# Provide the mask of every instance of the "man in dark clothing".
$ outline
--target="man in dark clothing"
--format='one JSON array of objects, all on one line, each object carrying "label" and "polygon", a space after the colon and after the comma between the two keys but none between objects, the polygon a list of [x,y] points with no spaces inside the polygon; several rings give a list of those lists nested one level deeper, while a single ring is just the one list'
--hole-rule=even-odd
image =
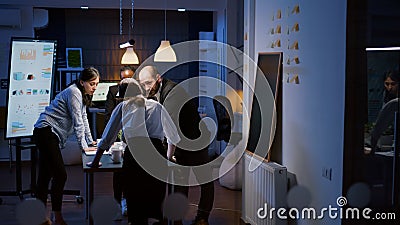
[{"label": "man in dark clothing", "polygon": [[[210,136],[209,132],[200,117],[196,106],[185,90],[174,82],[170,80],[161,77],[157,70],[154,66],[145,66],[140,72],[138,78],[139,82],[143,86],[149,97],[157,99],[167,110],[178,129],[179,136],[181,137],[181,142],[177,144],[175,155],[177,164],[184,166],[200,166],[209,162],[210,158],[208,154],[208,148]],[[213,206],[214,198],[214,184],[211,180],[200,185],[201,192],[200,201],[198,207],[197,216],[191,225],[208,225],[208,218]],[[175,186],[175,191],[188,196],[189,186]],[[211,177],[211,170],[201,174],[195,174],[198,181],[200,176]],[[183,174],[183,180],[188,179],[189,174]]]},{"label": "man in dark clothing", "polygon": [[[119,92],[119,85],[114,85],[109,87],[109,91],[108,91],[106,100],[105,105],[105,125],[107,124],[110,118],[112,112],[118,103],[117,104],[117,99],[122,97]],[[125,78],[133,78],[134,73],[133,69],[129,66],[123,66],[120,70],[120,77],[122,81]]]}]

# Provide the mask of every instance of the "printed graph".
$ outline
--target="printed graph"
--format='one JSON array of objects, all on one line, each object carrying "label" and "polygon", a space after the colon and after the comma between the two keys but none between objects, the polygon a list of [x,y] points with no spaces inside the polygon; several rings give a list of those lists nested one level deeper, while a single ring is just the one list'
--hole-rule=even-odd
[{"label": "printed graph", "polygon": [[21,49],[20,52],[20,60],[36,60],[36,50],[34,49]]}]

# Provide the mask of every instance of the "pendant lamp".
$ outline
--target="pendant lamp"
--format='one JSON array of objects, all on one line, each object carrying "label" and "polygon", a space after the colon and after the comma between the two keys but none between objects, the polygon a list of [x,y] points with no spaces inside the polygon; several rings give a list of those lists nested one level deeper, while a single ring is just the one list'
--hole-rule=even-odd
[{"label": "pendant lamp", "polygon": [[128,47],[127,46],[126,51],[122,57],[121,62],[121,64],[139,64],[139,60],[137,55],[134,50],[133,47]]},{"label": "pendant lamp", "polygon": [[[120,49],[121,48],[126,48],[126,51],[122,57],[121,62],[121,64],[139,64],[139,60],[138,57],[133,48],[134,43],[136,42],[134,40],[130,38],[131,30],[133,31],[134,17],[134,0],[131,0],[131,19],[129,29],[129,40],[128,42],[119,44]],[[122,35],[122,0],[120,0],[120,35]]]},{"label": "pendant lamp", "polygon": [[161,41],[160,45],[157,50],[154,57],[154,61],[157,62],[175,62],[177,61],[175,52],[174,51],[166,37],[166,0],[164,2],[164,40]]}]

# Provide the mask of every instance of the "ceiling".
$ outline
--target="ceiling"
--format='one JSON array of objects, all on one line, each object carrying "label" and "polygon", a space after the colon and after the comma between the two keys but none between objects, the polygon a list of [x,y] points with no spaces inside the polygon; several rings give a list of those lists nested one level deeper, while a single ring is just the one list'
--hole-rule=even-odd
[{"label": "ceiling", "polygon": [[[223,8],[226,4],[226,0],[134,0],[134,7],[138,9],[162,9],[175,10],[179,8],[186,8],[186,10],[212,11],[216,11]],[[0,7],[2,4],[9,5],[31,5],[35,7],[41,7],[45,8],[49,7],[60,8],[79,8],[82,6],[87,6],[90,8],[119,8],[120,0],[1,0]],[[123,8],[131,8],[131,0],[121,0],[122,2]]]},{"label": "ceiling", "polygon": [[400,16],[399,10],[400,8],[400,1],[398,0],[368,0],[368,14],[370,15],[374,15],[393,16]]},{"label": "ceiling", "polygon": [[[134,7],[138,9],[162,9],[175,10],[178,8],[186,8],[187,10],[216,11],[225,7],[228,0],[134,0]],[[89,8],[119,8],[120,0],[1,0],[0,5],[25,5],[31,5],[35,7],[41,7],[45,8],[49,7],[60,8],[79,8],[82,6],[89,6]],[[371,15],[399,16],[400,0],[368,0],[368,13]],[[123,8],[131,8],[131,0],[121,0],[122,2]]]},{"label": "ceiling", "polygon": [[[368,24],[368,39],[369,45],[380,45],[384,44],[389,45],[400,45],[400,28],[398,25],[400,22],[400,0],[368,0],[368,6],[367,16]],[[181,7],[192,11],[219,11],[225,9],[229,0],[134,0],[134,5],[135,9],[142,9],[161,10],[165,8],[168,10],[176,10]],[[119,8],[120,0],[1,0],[0,9],[4,4],[7,7],[12,7],[16,5],[27,5],[40,8],[79,8],[82,6],[87,6],[90,8],[96,8],[101,9],[108,8],[117,9]],[[121,0],[123,9],[130,9],[132,0]]]},{"label": "ceiling", "polygon": [[400,29],[399,25],[400,21],[400,0],[368,0],[368,10],[367,14],[368,34],[367,38],[368,46],[372,47],[379,46],[379,47],[386,46],[400,46]]}]

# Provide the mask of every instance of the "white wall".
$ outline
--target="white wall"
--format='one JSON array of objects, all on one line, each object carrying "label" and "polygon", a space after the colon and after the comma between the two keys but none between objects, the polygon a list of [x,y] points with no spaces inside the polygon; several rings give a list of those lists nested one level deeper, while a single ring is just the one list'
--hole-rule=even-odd
[{"label": "white wall", "polygon": [[[342,193],[344,122],[345,78],[346,24],[346,0],[325,1],[313,0],[255,0],[255,32],[254,37],[255,49],[254,58],[257,59],[258,52],[270,52],[283,51],[284,55],[283,110],[283,165],[287,167],[288,171],[295,174],[298,184],[307,188],[313,197],[309,206],[318,209],[331,205],[337,207],[336,200]],[[306,221],[308,220],[299,221],[299,224],[340,224],[340,220],[333,220],[325,216],[324,220]],[[322,177],[322,168],[332,168],[332,180]],[[296,73],[299,77],[299,84],[285,82],[287,78],[292,78]],[[282,34],[271,34],[269,29],[274,28],[281,24]],[[290,65],[286,64],[287,59],[299,56],[300,64],[291,61]],[[281,40],[281,47],[271,48],[271,42],[276,43],[277,38]],[[300,45],[298,50],[290,49],[292,44],[296,39]],[[299,25],[299,32],[292,32],[291,28],[297,21]],[[292,9],[298,4],[301,12],[292,14]],[[244,105],[250,106],[249,98],[245,96]],[[280,8],[283,18],[277,19],[277,13]],[[248,9],[245,18],[249,18],[248,13],[252,11]],[[246,0],[244,5],[248,4],[253,0]],[[247,78],[254,83],[252,76]],[[289,27],[289,34],[285,33]],[[252,36],[248,42],[252,43]]]},{"label": "white wall", "polygon": [[[1,6],[1,8],[6,9],[10,8],[11,9],[20,9],[21,19],[21,28],[0,27],[0,53],[1,51],[0,58],[0,79],[8,79],[8,71],[10,43],[12,36],[17,37],[33,37],[34,33],[33,26],[33,11],[32,6],[8,5],[6,6]],[[0,89],[0,106],[5,106],[6,102],[6,95],[7,89]]]}]

